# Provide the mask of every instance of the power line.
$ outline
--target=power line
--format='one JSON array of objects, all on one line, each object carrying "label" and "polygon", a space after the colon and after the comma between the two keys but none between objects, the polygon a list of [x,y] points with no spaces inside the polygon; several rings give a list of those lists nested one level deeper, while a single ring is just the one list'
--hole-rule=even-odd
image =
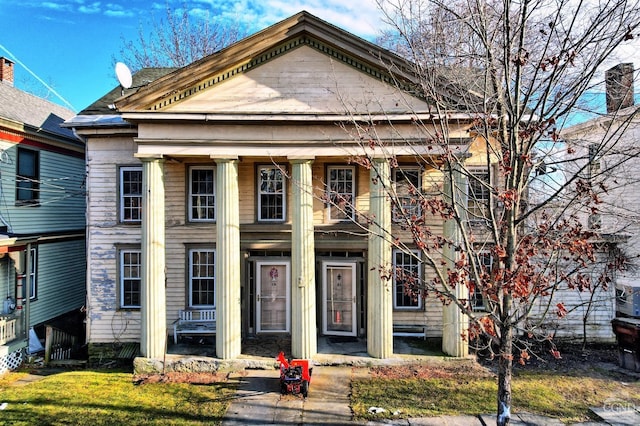
[{"label": "power line", "polygon": [[43,80],[30,69],[6,48],[0,43],[0,49],[4,50],[10,57],[14,61],[21,66],[28,72],[37,80],[42,84],[57,97],[65,103],[73,112],[77,112],[76,108],[69,102],[58,93]]}]

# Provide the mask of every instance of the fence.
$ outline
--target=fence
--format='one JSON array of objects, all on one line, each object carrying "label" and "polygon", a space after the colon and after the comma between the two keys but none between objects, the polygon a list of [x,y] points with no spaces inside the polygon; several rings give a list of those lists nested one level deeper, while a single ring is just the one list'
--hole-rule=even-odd
[{"label": "fence", "polygon": [[45,349],[45,363],[49,363],[53,360],[61,360],[70,359],[71,357],[72,350],[76,343],[76,337],[61,330],[48,325],[46,326]]},{"label": "fence", "polygon": [[3,345],[15,339],[16,337],[16,322],[17,322],[16,318],[0,317],[0,345]]}]

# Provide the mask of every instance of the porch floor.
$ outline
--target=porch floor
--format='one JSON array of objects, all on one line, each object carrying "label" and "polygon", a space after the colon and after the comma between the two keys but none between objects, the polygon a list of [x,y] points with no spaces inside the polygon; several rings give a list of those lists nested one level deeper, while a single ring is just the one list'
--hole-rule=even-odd
[{"label": "porch floor", "polygon": [[[408,362],[423,361],[430,357],[445,357],[441,350],[441,339],[428,339],[405,337],[394,337],[394,352],[392,357],[384,360],[370,357],[367,352],[367,343],[365,338],[326,336],[319,336],[318,341],[318,353],[312,359],[315,365],[356,365],[365,366],[395,362]],[[242,343],[242,354],[237,360],[245,363],[270,365],[275,364],[275,358],[281,350],[287,357],[291,357],[291,341],[290,336],[252,336],[243,338]],[[171,338],[167,350],[167,356],[176,358],[189,357],[197,357],[216,358],[215,345],[215,337],[194,337],[182,337],[178,344],[174,344]]]}]

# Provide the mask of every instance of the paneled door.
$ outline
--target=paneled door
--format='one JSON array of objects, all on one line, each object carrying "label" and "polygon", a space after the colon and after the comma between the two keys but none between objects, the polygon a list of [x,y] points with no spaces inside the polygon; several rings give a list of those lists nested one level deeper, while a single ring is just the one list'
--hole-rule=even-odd
[{"label": "paneled door", "polygon": [[290,332],[290,283],[289,272],[290,266],[289,262],[281,261],[264,261],[262,262],[256,262],[257,273],[256,294],[256,308],[257,332]]},{"label": "paneled door", "polygon": [[323,262],[323,334],[327,335],[350,336],[357,336],[356,295],[356,262]]}]

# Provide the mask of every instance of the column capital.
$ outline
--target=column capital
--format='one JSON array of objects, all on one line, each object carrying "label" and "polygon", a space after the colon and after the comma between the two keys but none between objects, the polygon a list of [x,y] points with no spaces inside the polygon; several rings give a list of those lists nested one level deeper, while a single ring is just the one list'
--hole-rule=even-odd
[{"label": "column capital", "polygon": [[237,161],[239,160],[239,156],[235,155],[221,156],[216,156],[212,155],[209,157],[217,163],[227,163]]},{"label": "column capital", "polygon": [[315,156],[310,156],[306,155],[308,156],[288,156],[287,158],[290,163],[295,164],[299,164],[312,162],[315,160]]}]

